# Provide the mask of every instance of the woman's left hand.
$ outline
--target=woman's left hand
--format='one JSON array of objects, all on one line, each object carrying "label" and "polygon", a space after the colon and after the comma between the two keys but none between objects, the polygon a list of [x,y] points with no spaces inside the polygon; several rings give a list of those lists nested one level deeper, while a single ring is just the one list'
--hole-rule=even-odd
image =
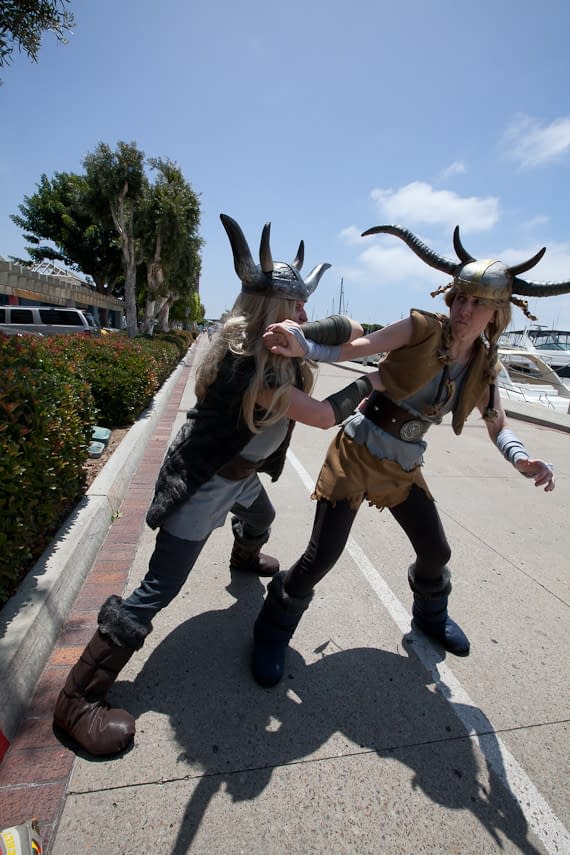
[{"label": "woman's left hand", "polygon": [[527,478],[533,478],[536,487],[544,486],[545,493],[553,490],[555,486],[554,469],[553,465],[537,459],[533,460],[529,459],[527,460],[519,460],[516,465],[517,470]]}]

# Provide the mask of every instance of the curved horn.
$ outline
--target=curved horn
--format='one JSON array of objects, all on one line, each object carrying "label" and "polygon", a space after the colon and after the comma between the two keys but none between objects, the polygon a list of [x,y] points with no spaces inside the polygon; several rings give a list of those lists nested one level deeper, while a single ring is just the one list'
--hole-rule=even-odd
[{"label": "curved horn", "polygon": [[512,290],[513,294],[530,297],[538,297],[555,296],[570,293],[570,281],[560,282],[529,282],[515,277],[513,281]]},{"label": "curved horn", "polygon": [[242,281],[251,276],[256,274],[257,270],[246,239],[238,223],[232,218],[224,214],[220,214],[220,218],[228,236],[232,249],[234,260],[234,267],[238,276]]},{"label": "curved horn", "polygon": [[527,261],[508,268],[508,273],[515,277],[521,273],[525,272],[535,266],[539,262],[546,252],[546,247],[543,248]]},{"label": "curved horn", "polygon": [[332,266],[328,263],[323,263],[317,266],[306,276],[304,281],[307,289],[307,295],[310,296],[316,289],[321,278],[325,271]]},{"label": "curved horn", "polygon": [[528,282],[518,277],[519,274],[535,266],[541,259],[545,253],[546,249],[544,246],[537,254],[527,261],[517,265],[508,268],[508,271],[513,277],[512,293],[529,297],[538,297],[555,296],[570,293],[570,281],[552,282]]},{"label": "curved horn", "polygon": [[304,259],[304,243],[301,239],[295,260],[292,262],[292,266],[297,270],[300,271],[303,265]]},{"label": "curved horn", "polygon": [[457,271],[461,265],[456,262],[451,261],[431,250],[412,233],[407,229],[398,225],[382,225],[373,227],[363,232],[361,236],[366,236],[374,234],[383,233],[391,234],[402,239],[419,258],[432,267],[453,276]]},{"label": "curved horn", "polygon": [[455,251],[458,257],[464,264],[476,261],[476,259],[469,254],[465,249],[462,244],[460,237],[459,230],[459,226],[457,225],[454,230],[453,237],[453,243]]},{"label": "curved horn", "polygon": [[263,227],[260,245],[260,262],[261,268],[264,273],[273,273],[273,261],[270,246],[270,230],[271,224],[267,222]]}]

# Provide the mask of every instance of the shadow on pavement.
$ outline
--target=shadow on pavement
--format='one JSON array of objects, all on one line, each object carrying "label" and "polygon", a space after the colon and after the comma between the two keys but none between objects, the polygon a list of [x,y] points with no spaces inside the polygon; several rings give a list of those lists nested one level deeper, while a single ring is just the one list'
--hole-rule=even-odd
[{"label": "shadow on pavement", "polygon": [[[413,770],[413,788],[419,788],[435,804],[450,810],[470,811],[492,837],[497,848],[502,848],[499,831],[523,853],[535,855],[539,852],[528,840],[528,825],[519,805],[492,769],[481,771],[484,761],[449,703],[427,686],[430,677],[415,656],[400,655],[374,648],[340,650],[326,637],[316,650],[322,658],[308,667],[294,648],[290,649],[286,677],[278,687],[266,691],[257,686],[250,675],[248,659],[252,626],[266,589],[258,579],[234,579],[228,589],[237,598],[232,607],[195,616],[174,629],[150,655],[134,683],[117,683],[112,701],[124,705],[135,717],[154,709],[168,717],[181,750],[171,780],[200,779],[187,806],[171,855],[187,853],[212,798],[223,786],[236,803],[255,799],[270,782],[274,768],[289,764],[375,753],[380,757],[398,761]],[[145,749],[145,768],[152,768],[152,758]],[[335,735],[334,751],[328,752],[325,745]],[[303,621],[311,620],[309,609]]]}]

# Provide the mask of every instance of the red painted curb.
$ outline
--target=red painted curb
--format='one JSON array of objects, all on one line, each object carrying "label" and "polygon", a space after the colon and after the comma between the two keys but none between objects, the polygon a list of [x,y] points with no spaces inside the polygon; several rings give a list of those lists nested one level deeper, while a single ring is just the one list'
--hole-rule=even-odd
[{"label": "red painted curb", "polygon": [[0,763],[1,763],[10,745],[9,740],[5,737],[4,733],[0,729]]}]

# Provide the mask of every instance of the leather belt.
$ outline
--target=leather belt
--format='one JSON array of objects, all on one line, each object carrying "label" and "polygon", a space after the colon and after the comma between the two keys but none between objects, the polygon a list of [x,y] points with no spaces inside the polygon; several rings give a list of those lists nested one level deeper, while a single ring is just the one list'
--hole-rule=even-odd
[{"label": "leather belt", "polygon": [[237,455],[232,458],[217,471],[217,474],[229,480],[236,481],[243,480],[258,470],[258,464],[251,461],[247,460],[239,455]]},{"label": "leather belt", "polygon": [[428,430],[430,424],[422,419],[414,418],[410,412],[399,406],[384,394],[375,391],[368,398],[362,408],[363,414],[375,424],[388,433],[406,442],[418,442]]}]

